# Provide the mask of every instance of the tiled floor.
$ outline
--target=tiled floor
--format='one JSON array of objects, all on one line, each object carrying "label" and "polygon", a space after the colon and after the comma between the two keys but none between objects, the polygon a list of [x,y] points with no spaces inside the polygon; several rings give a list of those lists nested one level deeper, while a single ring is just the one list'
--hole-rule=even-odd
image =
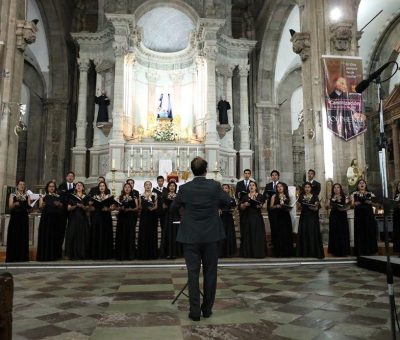
[{"label": "tiled floor", "polygon": [[13,339],[126,339],[183,339],[187,340],[208,339],[258,339],[390,339],[388,307],[384,275],[364,270],[352,265],[329,265],[323,266],[303,266],[263,268],[220,268],[216,303],[212,317],[196,323],[187,318],[187,298],[182,295],[174,306],[170,303],[186,281],[185,269],[115,269],[35,270],[13,270],[15,285]]}]

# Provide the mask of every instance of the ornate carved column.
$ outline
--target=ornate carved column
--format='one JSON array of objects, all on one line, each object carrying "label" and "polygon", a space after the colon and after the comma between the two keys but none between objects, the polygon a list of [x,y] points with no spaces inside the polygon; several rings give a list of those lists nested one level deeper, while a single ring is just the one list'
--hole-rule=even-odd
[{"label": "ornate carved column", "polygon": [[396,120],[392,122],[392,137],[393,145],[394,165],[394,176],[396,180],[400,180],[400,161],[399,134],[398,120]]},{"label": "ornate carved column", "polygon": [[242,64],[238,66],[239,70],[240,82],[240,133],[241,137],[240,146],[240,172],[241,174],[245,168],[251,168],[252,162],[252,152],[250,149],[249,124],[248,96],[248,74],[251,66]]},{"label": "ornate carved column", "polygon": [[216,69],[215,71],[216,63],[216,54],[217,52],[216,47],[210,47],[206,49],[206,58],[207,80],[207,96],[206,119],[206,143],[213,144],[218,144],[218,136],[216,128],[217,121],[216,104]]},{"label": "ornate carved column", "polygon": [[78,61],[80,75],[79,78],[79,84],[78,107],[77,120],[76,125],[77,129],[76,140],[76,147],[82,148],[86,150],[86,142],[87,110],[87,97],[88,75],[88,71],[90,64],[89,59],[85,58],[79,58]]}]

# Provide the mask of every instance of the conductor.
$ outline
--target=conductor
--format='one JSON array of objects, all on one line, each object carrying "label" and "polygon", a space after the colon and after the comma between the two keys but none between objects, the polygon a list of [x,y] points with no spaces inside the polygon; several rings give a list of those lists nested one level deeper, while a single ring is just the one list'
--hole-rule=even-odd
[{"label": "conductor", "polygon": [[[207,162],[199,157],[195,157],[191,163],[191,169],[195,177],[192,181],[180,186],[179,191],[172,205],[173,209],[181,209],[182,213],[181,222],[177,236],[177,241],[183,244],[184,255],[188,273],[188,285],[189,291],[190,311],[188,317],[194,321],[199,321],[201,312],[203,317],[207,318],[211,316],[216,292],[217,278],[218,250],[217,242],[225,237],[224,227],[219,216],[219,208],[229,207],[230,199],[228,194],[223,191],[220,184],[214,180],[206,179],[207,167]],[[203,272],[204,282],[203,287],[204,295],[203,302],[200,307],[200,298],[199,277],[201,262],[203,265]]]}]

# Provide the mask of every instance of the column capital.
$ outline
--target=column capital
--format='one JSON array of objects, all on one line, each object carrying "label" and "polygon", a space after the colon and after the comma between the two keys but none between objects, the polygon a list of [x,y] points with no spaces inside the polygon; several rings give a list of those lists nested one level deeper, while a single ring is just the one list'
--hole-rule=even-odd
[{"label": "column capital", "polygon": [[184,76],[184,75],[181,71],[177,71],[172,73],[169,75],[170,79],[174,82],[172,83],[180,83],[182,80]]},{"label": "column capital", "polygon": [[87,58],[78,58],[77,61],[79,68],[80,72],[87,72],[90,66],[90,60]]},{"label": "column capital", "polygon": [[155,71],[147,71],[145,75],[147,80],[151,83],[156,83],[159,77],[159,74]]},{"label": "column capital", "polygon": [[205,56],[207,60],[216,60],[218,50],[217,46],[206,46],[204,49]]},{"label": "column capital", "polygon": [[240,64],[238,65],[239,73],[240,77],[247,77],[250,69],[250,65],[248,64]]},{"label": "column capital", "polygon": [[117,40],[113,42],[112,46],[114,50],[114,53],[115,57],[122,57],[126,55],[128,51],[128,46],[126,42],[122,40],[118,41]]}]

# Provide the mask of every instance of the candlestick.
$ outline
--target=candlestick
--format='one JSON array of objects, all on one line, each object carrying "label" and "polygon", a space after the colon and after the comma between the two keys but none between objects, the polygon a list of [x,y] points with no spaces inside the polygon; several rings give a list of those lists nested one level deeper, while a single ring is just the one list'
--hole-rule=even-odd
[{"label": "candlestick", "polygon": [[115,197],[116,192],[115,185],[115,176],[116,170],[114,169],[111,170],[112,174],[112,193]]},{"label": "candlestick", "polygon": [[140,154],[142,157],[143,153],[143,150],[141,146],[140,150]]}]

